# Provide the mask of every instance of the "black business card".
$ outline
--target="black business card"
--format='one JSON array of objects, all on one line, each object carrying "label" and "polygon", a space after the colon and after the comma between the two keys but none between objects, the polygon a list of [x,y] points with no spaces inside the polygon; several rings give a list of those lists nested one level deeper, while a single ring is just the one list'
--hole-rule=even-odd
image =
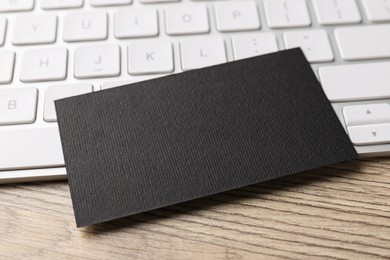
[{"label": "black business card", "polygon": [[55,101],[62,144],[77,226],[93,224],[193,199],[342,161],[357,158],[357,154],[325,95],[310,66],[300,48],[182,73],[122,87]]}]

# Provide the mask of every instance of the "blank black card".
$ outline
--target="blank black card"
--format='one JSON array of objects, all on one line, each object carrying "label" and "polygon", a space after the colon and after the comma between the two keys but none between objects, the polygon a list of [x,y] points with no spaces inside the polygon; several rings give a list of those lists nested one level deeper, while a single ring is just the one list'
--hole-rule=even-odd
[{"label": "blank black card", "polygon": [[60,100],[56,104],[59,127],[77,226],[89,225],[256,183],[357,157],[356,152],[333,110],[311,68],[300,49],[296,49],[192,71],[112,89]]}]

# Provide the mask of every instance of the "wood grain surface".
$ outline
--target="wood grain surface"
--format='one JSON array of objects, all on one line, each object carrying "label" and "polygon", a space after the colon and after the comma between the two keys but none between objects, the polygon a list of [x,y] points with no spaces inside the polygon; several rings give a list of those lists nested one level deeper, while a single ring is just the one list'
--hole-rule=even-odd
[{"label": "wood grain surface", "polygon": [[53,259],[242,259],[312,259],[321,258],[344,259],[390,259],[390,158],[380,158],[347,162],[216,195],[145,213],[97,225],[79,229],[75,227],[69,191],[66,181],[54,182],[0,185],[0,259],[42,258]]}]

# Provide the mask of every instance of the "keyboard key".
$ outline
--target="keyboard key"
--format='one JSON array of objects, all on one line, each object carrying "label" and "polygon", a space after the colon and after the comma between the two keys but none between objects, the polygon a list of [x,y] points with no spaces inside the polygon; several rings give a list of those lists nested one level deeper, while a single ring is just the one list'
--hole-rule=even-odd
[{"label": "keyboard key", "polygon": [[186,34],[207,33],[210,31],[208,14],[206,6],[202,4],[188,4],[184,5],[172,7],[168,7],[165,9],[165,13],[166,33],[169,35],[182,35]]},{"label": "keyboard key", "polygon": [[11,51],[0,51],[0,84],[6,84],[11,82],[13,78],[14,65],[15,59],[15,53]]},{"label": "keyboard key", "polygon": [[158,15],[156,9],[152,8],[122,8],[115,13],[115,37],[120,39],[125,38],[144,37],[157,36],[159,32],[158,25]]},{"label": "keyboard key", "polygon": [[226,52],[225,47],[224,40],[220,37],[207,37],[202,38],[186,39],[180,42],[182,68],[184,71],[194,69],[215,65],[227,62]]},{"label": "keyboard key", "polygon": [[83,0],[69,0],[63,1],[65,0],[41,0],[41,8],[46,10],[61,9],[75,8],[79,8],[83,6]]},{"label": "keyboard key", "polygon": [[339,47],[341,55],[344,60],[362,60],[367,59],[386,58],[390,58],[390,25],[375,25],[373,26],[363,26],[353,27],[339,28],[335,29],[335,34],[337,43]]},{"label": "keyboard key", "polygon": [[259,16],[256,3],[255,1],[244,1],[223,1],[215,3],[215,12],[217,27],[218,31],[225,32],[230,31],[255,30],[260,28],[260,23]]},{"label": "keyboard key", "polygon": [[118,76],[120,73],[120,49],[119,45],[115,44],[111,44],[109,45],[87,46],[80,47],[76,49],[75,54],[75,65],[74,76],[79,79]]},{"label": "keyboard key", "polygon": [[63,166],[64,163],[58,127],[44,127],[46,128],[14,129],[8,129],[10,130],[2,129],[0,131],[0,143],[2,144],[0,147],[0,170],[9,170],[18,169],[52,167]]},{"label": "keyboard key", "polygon": [[48,87],[46,91],[45,101],[44,116],[44,120],[47,122],[56,122],[57,120],[54,102],[56,100],[64,98],[83,94],[88,93],[93,91],[93,88],[91,84],[87,84],[83,84],[65,85]]},{"label": "keyboard key", "polygon": [[129,4],[133,1],[131,0],[90,0],[90,5],[93,6],[107,6],[124,5]]},{"label": "keyboard key", "polygon": [[38,92],[36,88],[30,88],[18,88],[0,89],[0,125],[19,124],[23,124],[34,123],[36,116],[36,111]]},{"label": "keyboard key", "polygon": [[34,6],[34,0],[1,0],[0,3],[0,12],[8,12],[27,11],[32,10]]},{"label": "keyboard key", "polygon": [[318,29],[316,30],[290,31],[284,33],[284,39],[287,50],[288,49],[299,47],[303,50],[304,53],[309,62],[329,62],[334,60],[334,58],[332,50],[326,30]]},{"label": "keyboard key", "polygon": [[307,5],[305,0],[264,0],[264,6],[268,25],[272,28],[278,28],[301,27],[306,27],[311,25],[311,21],[308,10]]},{"label": "keyboard key", "polygon": [[347,126],[362,125],[372,124],[385,123],[390,123],[390,104],[386,103],[382,103],[378,104],[371,104],[359,105],[347,106],[343,108],[343,112],[345,121]]},{"label": "keyboard key", "polygon": [[362,19],[357,5],[356,0],[331,0],[333,1],[325,0],[313,0],[313,4],[319,23],[325,25],[341,24],[354,23],[360,23]]},{"label": "keyboard key", "polygon": [[372,124],[374,125],[351,126],[347,127],[349,135],[353,144],[358,145],[368,145],[381,144],[390,143],[390,124]]},{"label": "keyboard key", "polygon": [[67,49],[62,47],[56,47],[58,48],[42,49],[33,49],[25,51],[24,56],[22,61],[20,79],[23,82],[37,82],[41,81],[62,80],[66,79],[67,69]]},{"label": "keyboard key", "polygon": [[155,41],[133,42],[128,47],[128,73],[132,75],[150,74],[161,73],[170,73],[174,71],[173,56],[172,45],[170,41],[166,40],[159,40]]},{"label": "keyboard key", "polygon": [[235,60],[238,60],[265,54],[278,51],[278,46],[275,35],[272,33],[252,33],[250,34],[243,34],[237,35],[232,37],[232,41],[234,57]]},{"label": "keyboard key", "polygon": [[107,13],[104,11],[90,11],[88,12],[70,12],[65,15],[64,22],[64,28],[63,37],[64,41],[69,42],[84,41],[103,40],[107,38],[108,34],[108,22]]},{"label": "keyboard key", "polygon": [[7,21],[5,18],[0,17],[0,46],[3,46],[4,45],[6,33]]},{"label": "keyboard key", "polygon": [[39,15],[34,15],[18,16],[15,22],[15,26],[12,43],[15,45],[40,44],[51,43],[55,42],[56,38],[57,26],[57,19],[56,15],[52,14],[41,14]]},{"label": "keyboard key", "polygon": [[358,100],[373,99],[390,98],[390,62],[383,62],[381,63],[372,63],[348,65],[330,66],[320,68],[319,73],[322,85],[327,96],[330,101],[347,101]]},{"label": "keyboard key", "polygon": [[366,12],[368,19],[373,22],[381,22],[390,21],[390,1],[388,0],[362,0],[362,4]]}]

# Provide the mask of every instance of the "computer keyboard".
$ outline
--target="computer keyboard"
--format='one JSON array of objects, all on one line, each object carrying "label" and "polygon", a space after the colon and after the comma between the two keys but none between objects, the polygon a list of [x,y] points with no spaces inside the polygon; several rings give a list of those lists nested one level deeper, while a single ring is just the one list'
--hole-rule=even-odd
[{"label": "computer keyboard", "polygon": [[390,0],[234,0],[230,1],[192,0],[0,0],[0,182],[24,181],[65,178],[66,174],[55,114],[54,100],[65,97],[101,90],[170,74],[214,65],[290,48],[301,47],[322,84],[325,92],[360,155],[365,156],[390,156]]}]

